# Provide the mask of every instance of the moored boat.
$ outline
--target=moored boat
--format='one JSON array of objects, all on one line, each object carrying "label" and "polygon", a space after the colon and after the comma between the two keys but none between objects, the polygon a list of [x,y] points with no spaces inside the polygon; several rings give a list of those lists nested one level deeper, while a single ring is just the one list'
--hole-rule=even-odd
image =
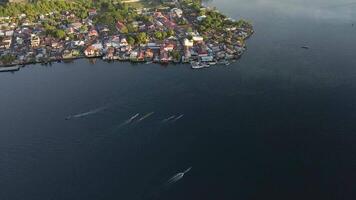
[{"label": "moored boat", "polygon": [[5,72],[18,71],[20,68],[20,66],[11,66],[9,67],[0,67],[0,72]]},{"label": "moored boat", "polygon": [[200,69],[204,68],[209,67],[209,64],[202,63],[196,62],[192,62],[191,65],[192,69]]}]

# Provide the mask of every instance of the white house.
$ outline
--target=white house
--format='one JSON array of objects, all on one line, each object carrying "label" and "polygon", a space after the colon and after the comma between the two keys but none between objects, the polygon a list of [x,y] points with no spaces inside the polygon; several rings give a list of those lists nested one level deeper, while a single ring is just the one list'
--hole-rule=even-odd
[{"label": "white house", "polygon": [[187,47],[193,47],[194,46],[194,42],[193,41],[186,38],[184,40],[184,46]]},{"label": "white house", "polygon": [[11,36],[15,33],[14,32],[13,30],[9,30],[5,32],[5,36]]},{"label": "white house", "polygon": [[120,42],[120,46],[128,46],[128,42],[127,42],[126,38],[122,38]]},{"label": "white house", "polygon": [[196,42],[202,42],[204,40],[203,37],[199,36],[193,36],[193,41]]},{"label": "white house", "polygon": [[183,11],[181,9],[177,8],[174,8],[170,11],[178,17],[181,18],[183,14]]},{"label": "white house", "polygon": [[132,51],[130,55],[130,59],[136,59],[138,55],[138,52],[136,51]]}]

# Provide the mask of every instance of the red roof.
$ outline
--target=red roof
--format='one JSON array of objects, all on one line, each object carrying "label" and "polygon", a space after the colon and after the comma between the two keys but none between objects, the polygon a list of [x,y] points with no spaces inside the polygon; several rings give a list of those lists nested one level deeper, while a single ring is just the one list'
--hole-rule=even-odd
[{"label": "red roof", "polygon": [[117,29],[121,30],[124,26],[125,28],[125,26],[122,22],[118,21],[116,24]]},{"label": "red roof", "polygon": [[161,12],[155,12],[154,15],[154,17],[159,18],[157,17],[162,17],[163,16]]},{"label": "red roof", "polygon": [[91,45],[87,47],[85,51],[90,51],[95,50],[97,49],[93,46]]},{"label": "red roof", "polygon": [[89,33],[89,36],[98,36],[98,32],[94,29],[91,29]]}]

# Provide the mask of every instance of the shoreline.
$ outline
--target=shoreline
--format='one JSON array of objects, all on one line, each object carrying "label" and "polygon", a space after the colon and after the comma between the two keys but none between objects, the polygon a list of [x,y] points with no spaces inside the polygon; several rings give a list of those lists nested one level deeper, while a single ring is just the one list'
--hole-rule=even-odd
[{"label": "shoreline", "polygon": [[[14,28],[5,32],[0,29],[6,35],[11,33],[11,36],[0,37],[0,39],[6,40],[8,46],[3,49],[0,45],[0,71],[18,71],[21,67],[15,66],[25,66],[31,64],[46,64],[54,62],[62,62],[85,58],[90,59],[95,58],[110,62],[118,61],[135,63],[180,64],[190,63],[193,69],[205,68],[219,64],[227,65],[239,59],[247,51],[246,42],[254,33],[253,25],[243,20],[236,21],[222,14],[218,10],[210,8],[202,4],[184,2],[176,2],[168,8],[160,9],[156,7],[140,9],[129,7],[130,11],[135,13],[138,18],[147,18],[148,21],[123,21],[117,20],[114,31],[110,29],[110,24],[92,23],[100,18],[100,12],[93,8],[88,11],[88,18],[77,17],[74,13],[67,11],[54,14],[51,18],[71,18],[71,24],[64,24],[57,20],[57,27],[69,32],[73,39],[69,39],[68,34],[66,39],[57,39],[53,36],[48,37],[48,32],[43,25],[46,21],[46,16],[39,19],[32,25],[25,25],[21,21],[16,24],[11,24]],[[137,26],[135,32],[127,31],[127,27]],[[22,13],[22,18],[27,24],[26,15]],[[16,19],[8,17],[9,21]],[[82,27],[88,29],[83,32]]]},{"label": "shoreline", "polygon": [[[69,63],[73,61],[80,60],[84,60],[99,59],[104,62],[109,63],[124,63],[141,64],[145,64],[168,65],[172,64],[175,65],[192,65],[192,63],[188,62],[184,62],[180,61],[176,62],[172,61],[167,62],[155,61],[141,60],[143,61],[136,60],[136,61],[128,59],[103,59],[103,56],[89,57],[82,56],[80,57],[66,58],[58,59],[54,59],[46,61],[36,61],[21,63],[17,63],[4,65],[0,65],[0,73],[5,72],[16,72],[29,65],[52,65],[52,63],[64,63],[68,62]],[[216,62],[215,64],[211,64],[210,66],[217,66],[228,65],[233,62],[235,62],[240,59],[243,55],[239,55],[237,58],[221,61]],[[194,69],[193,67],[190,68]],[[204,67],[207,68],[209,67]]]}]

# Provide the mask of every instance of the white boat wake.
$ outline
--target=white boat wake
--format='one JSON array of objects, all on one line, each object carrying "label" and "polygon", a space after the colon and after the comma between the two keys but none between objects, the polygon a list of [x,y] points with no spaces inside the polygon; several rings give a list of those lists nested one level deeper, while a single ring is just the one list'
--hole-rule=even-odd
[{"label": "white boat wake", "polygon": [[99,108],[98,108],[91,110],[87,112],[77,114],[68,116],[64,119],[66,120],[70,120],[73,119],[86,117],[90,115],[96,114],[106,109],[108,107],[101,107]]},{"label": "white boat wake", "polygon": [[171,116],[167,118],[162,120],[161,123],[174,122],[178,121],[179,120],[184,117],[184,114],[182,114],[178,116],[174,115]]},{"label": "white boat wake", "polygon": [[162,120],[162,121],[160,122],[165,123],[177,117],[174,115],[173,115],[167,118]]},{"label": "white boat wake", "polygon": [[176,118],[172,121],[175,122],[182,118],[183,118],[184,114],[179,115],[177,118]]},{"label": "white boat wake", "polygon": [[137,113],[131,117],[120,125],[119,127],[121,127],[125,125],[129,124],[134,120],[141,114],[139,113]]},{"label": "white boat wake", "polygon": [[178,173],[169,179],[166,183],[166,185],[170,185],[175,183],[176,182],[182,179],[187,172],[189,172],[192,168],[193,167],[189,167],[188,169],[183,172]]},{"label": "white boat wake", "polygon": [[152,114],[153,116],[154,112],[149,112],[151,113],[148,113],[139,119],[138,119],[137,123],[138,122],[144,121],[142,120],[149,118]]}]

